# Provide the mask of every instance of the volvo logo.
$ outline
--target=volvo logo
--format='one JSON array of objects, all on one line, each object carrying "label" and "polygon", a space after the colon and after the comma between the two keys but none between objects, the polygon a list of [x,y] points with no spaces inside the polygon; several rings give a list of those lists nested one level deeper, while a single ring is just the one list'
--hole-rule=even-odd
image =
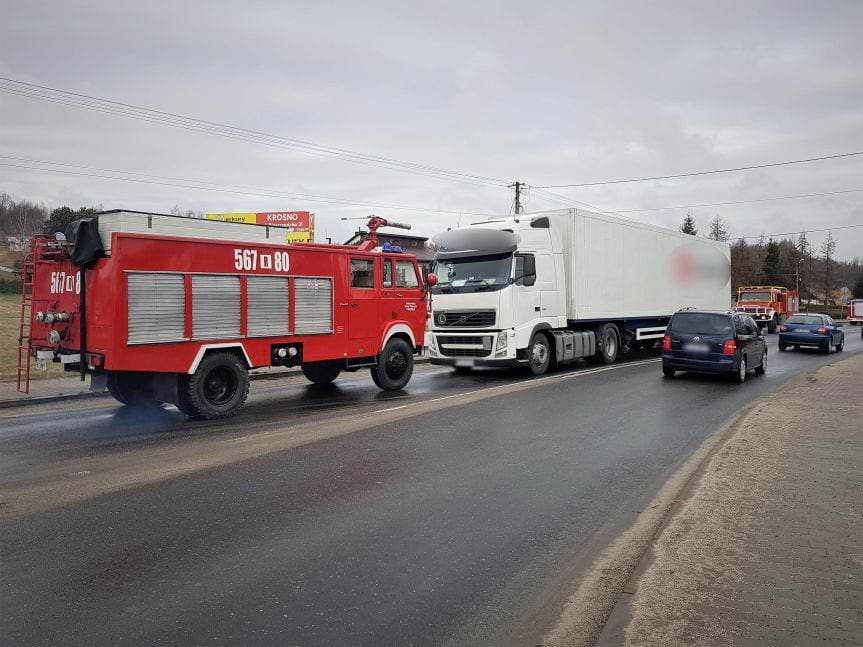
[{"label": "volvo logo", "polygon": [[438,314],[436,318],[438,325],[442,326],[446,325],[447,319],[445,314],[443,313],[438,313]]},{"label": "volvo logo", "polygon": [[694,336],[692,340],[693,342],[697,342],[700,341],[700,337],[698,336]]}]

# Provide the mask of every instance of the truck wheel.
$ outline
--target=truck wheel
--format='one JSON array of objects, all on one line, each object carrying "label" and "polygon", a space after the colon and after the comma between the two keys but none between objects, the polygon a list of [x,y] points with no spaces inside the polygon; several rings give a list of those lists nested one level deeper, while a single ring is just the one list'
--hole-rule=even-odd
[{"label": "truck wheel", "polygon": [[115,399],[125,405],[138,407],[143,406],[153,406],[161,404],[154,399],[151,376],[145,374],[127,373],[110,373],[107,378],[107,389]]},{"label": "truck wheel", "polygon": [[338,376],[341,371],[341,364],[334,362],[315,362],[301,365],[301,369],[304,375],[308,380],[317,385],[324,385],[332,383]]},{"label": "truck wheel", "polygon": [[414,359],[411,347],[403,338],[393,337],[386,344],[383,350],[378,357],[376,365],[371,368],[371,375],[374,382],[380,389],[387,391],[395,391],[403,389],[411,378],[414,366]]},{"label": "truck wheel", "polygon": [[237,414],[247,398],[249,390],[249,378],[247,366],[237,355],[229,352],[218,352],[205,355],[194,374],[186,376],[180,381],[178,397],[179,401],[178,408],[185,413],[208,420],[228,418]]},{"label": "truck wheel", "polygon": [[775,315],[767,324],[768,334],[776,334],[778,327],[778,323]]},{"label": "truck wheel", "polygon": [[598,363],[611,364],[615,362],[619,352],[620,346],[620,339],[617,327],[613,324],[608,323],[601,326],[596,330],[597,353],[591,359],[593,363]]},{"label": "truck wheel", "polygon": [[548,338],[542,333],[535,333],[530,343],[528,351],[530,371],[535,375],[542,375],[547,372],[551,359],[551,352]]}]

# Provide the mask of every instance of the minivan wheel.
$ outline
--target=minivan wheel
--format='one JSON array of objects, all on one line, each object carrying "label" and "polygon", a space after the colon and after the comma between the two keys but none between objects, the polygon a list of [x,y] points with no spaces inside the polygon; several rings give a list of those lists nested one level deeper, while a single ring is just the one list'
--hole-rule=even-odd
[{"label": "minivan wheel", "polygon": [[786,351],[788,347],[788,345],[780,342],[778,345],[779,352],[780,351]]},{"label": "minivan wheel", "polygon": [[755,373],[758,375],[765,375],[767,368],[767,351],[765,350],[762,357],[761,365],[755,368]]},{"label": "minivan wheel", "polygon": [[841,342],[837,344],[835,348],[837,352],[842,352],[844,347],[844,337],[843,337]]},{"label": "minivan wheel", "polygon": [[741,357],[736,375],[735,376],[735,381],[739,384],[745,383],[746,378],[747,370],[747,363],[745,357]]}]

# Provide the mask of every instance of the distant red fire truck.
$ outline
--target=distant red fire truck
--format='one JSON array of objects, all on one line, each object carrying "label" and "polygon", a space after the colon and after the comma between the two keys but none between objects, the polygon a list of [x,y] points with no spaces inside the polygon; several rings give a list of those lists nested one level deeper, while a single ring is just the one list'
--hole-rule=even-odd
[{"label": "distant red fire truck", "polygon": [[847,304],[847,318],[851,325],[863,325],[863,299],[850,299]]},{"label": "distant red fire truck", "polygon": [[767,326],[769,334],[777,332],[778,327],[789,315],[798,311],[799,307],[798,293],[781,286],[748,286],[738,288],[736,310],[750,315],[760,327]]},{"label": "distant red fire truck", "polygon": [[69,369],[91,374],[94,385],[105,385],[118,400],[126,404],[172,403],[187,415],[209,419],[230,417],[239,411],[249,392],[249,369],[271,366],[300,366],[308,379],[317,384],[331,383],[341,372],[369,366],[374,382],[383,390],[401,390],[412,376],[414,355],[421,352],[426,319],[428,291],[415,258],[389,246],[377,251],[376,229],[383,226],[408,227],[373,216],[369,222],[371,237],[361,246],[284,244],[284,231],[276,227],[209,221],[129,211],[113,211],[100,214],[96,220],[74,222],[65,241],[45,236],[36,236],[26,262],[19,351],[18,389],[28,390],[31,360],[61,362]]}]

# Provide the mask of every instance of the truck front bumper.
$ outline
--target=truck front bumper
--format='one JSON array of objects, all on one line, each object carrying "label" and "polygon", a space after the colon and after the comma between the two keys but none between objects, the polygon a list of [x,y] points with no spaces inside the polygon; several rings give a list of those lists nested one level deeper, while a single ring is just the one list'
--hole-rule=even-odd
[{"label": "truck front bumper", "polygon": [[500,368],[525,366],[528,362],[527,360],[511,359],[466,358],[436,357],[429,360],[430,364],[437,365],[475,367],[502,367]]}]

